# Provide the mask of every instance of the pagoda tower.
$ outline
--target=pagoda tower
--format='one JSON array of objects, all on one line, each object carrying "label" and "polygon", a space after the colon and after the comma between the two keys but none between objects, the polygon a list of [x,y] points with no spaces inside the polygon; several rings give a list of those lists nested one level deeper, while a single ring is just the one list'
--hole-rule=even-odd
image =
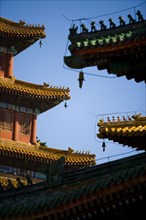
[{"label": "pagoda tower", "polygon": [[0,156],[0,165],[10,166],[16,168],[41,172],[45,172],[45,167],[49,164],[53,163],[62,157],[66,157],[66,167],[77,167],[95,164],[95,155],[91,155],[88,153],[75,153],[73,149],[69,147],[66,151],[45,147],[43,147],[42,143],[38,141],[36,137],[37,129],[37,116],[42,113],[54,107],[64,101],[70,99],[69,88],[51,86],[44,82],[42,85],[39,85],[19,80],[14,76],[13,69],[14,57],[29,47],[36,42],[46,37],[44,32],[45,28],[44,26],[34,25],[28,25],[24,22],[20,20],[19,23],[14,22],[1,17],[0,18]]},{"label": "pagoda tower", "polygon": [[37,115],[55,106],[61,102],[65,100],[70,99],[69,93],[69,89],[58,88],[53,88],[45,83],[42,85],[37,85],[18,80],[14,77],[13,70],[14,57],[22,51],[24,50],[40,39],[45,38],[44,27],[33,26],[29,25],[25,25],[25,22],[21,21],[17,23],[1,18],[0,21],[1,28],[0,55],[0,89],[1,93],[0,102],[0,138],[10,139],[10,140],[33,144],[36,143],[36,133]]}]

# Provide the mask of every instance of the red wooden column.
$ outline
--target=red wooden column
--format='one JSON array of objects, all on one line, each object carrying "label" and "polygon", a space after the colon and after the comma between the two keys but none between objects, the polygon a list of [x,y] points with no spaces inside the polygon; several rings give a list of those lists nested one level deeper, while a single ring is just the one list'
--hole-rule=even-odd
[{"label": "red wooden column", "polygon": [[35,115],[33,115],[32,119],[32,123],[31,136],[31,144],[37,143],[36,142],[36,138],[37,124],[37,116]]},{"label": "red wooden column", "polygon": [[0,76],[3,76],[4,78],[5,74],[5,67],[6,57],[6,53],[2,52],[0,52]]},{"label": "red wooden column", "polygon": [[5,71],[5,77],[12,77],[13,75],[13,67],[14,59],[14,55],[10,53],[7,53],[6,56]]},{"label": "red wooden column", "polygon": [[18,117],[18,113],[16,110],[14,113],[14,126],[13,135],[13,139],[14,141],[18,141],[18,136],[19,128]]}]

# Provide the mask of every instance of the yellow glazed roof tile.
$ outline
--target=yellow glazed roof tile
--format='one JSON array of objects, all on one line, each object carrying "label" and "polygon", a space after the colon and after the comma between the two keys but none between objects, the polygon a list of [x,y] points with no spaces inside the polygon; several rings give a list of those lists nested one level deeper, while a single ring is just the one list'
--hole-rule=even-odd
[{"label": "yellow glazed roof tile", "polygon": [[[18,23],[16,22],[11,21],[2,17],[0,17],[0,32],[1,46],[4,50],[5,52],[5,49],[14,54],[15,55],[16,55],[27,48],[33,44],[37,41],[46,37],[45,33],[44,32],[45,28],[44,26],[36,25],[29,25],[25,23],[26,22],[20,20]],[[8,43],[9,41],[9,47],[8,45],[7,41]]]},{"label": "yellow glazed roof tile", "polygon": [[145,149],[146,147],[145,142],[146,144],[146,116],[141,116],[141,114],[137,114],[139,115],[133,115],[132,117],[128,117],[128,118],[123,117],[123,119],[122,121],[118,115],[117,120],[114,117],[110,120],[108,116],[107,121],[100,120],[98,123],[99,129],[99,133],[96,135],[100,138],[104,139],[105,138],[109,138],[107,139],[111,140],[121,143],[119,144],[123,143],[125,146],[126,144],[129,146],[138,148],[143,149]]},{"label": "yellow glazed roof tile", "polygon": [[24,39],[22,38],[34,37],[38,37],[36,36],[43,38],[45,37],[44,30],[45,29],[44,26],[41,26],[41,27],[38,25],[35,26],[30,24],[31,25],[25,24],[25,22],[20,20],[19,23],[14,22],[4,18],[0,17],[0,35],[11,37],[20,38]]},{"label": "yellow glazed roof tile", "polygon": [[45,147],[46,148],[33,145],[27,144],[22,143],[14,141],[2,139],[0,139],[0,154],[3,155],[11,157],[13,153],[13,157],[25,158],[26,161],[29,160],[51,164],[50,163],[57,160],[64,155],[66,164],[74,166],[76,165],[78,166],[82,166],[83,164],[90,165],[95,165],[95,155],[91,154],[82,154],[76,153],[68,154],[68,150],[62,150]]},{"label": "yellow glazed roof tile", "polygon": [[17,80],[14,78],[10,78],[0,77],[0,93],[4,95],[9,95],[10,93],[12,98],[13,97],[15,103],[21,99],[17,99],[18,96],[23,98],[23,100],[26,99],[27,101],[30,100],[30,102],[33,106],[38,107],[39,107],[41,113],[42,112],[43,112],[65,100],[69,100],[71,98],[69,94],[70,91],[69,88],[50,86],[43,85],[39,85],[22,81],[18,80]]}]

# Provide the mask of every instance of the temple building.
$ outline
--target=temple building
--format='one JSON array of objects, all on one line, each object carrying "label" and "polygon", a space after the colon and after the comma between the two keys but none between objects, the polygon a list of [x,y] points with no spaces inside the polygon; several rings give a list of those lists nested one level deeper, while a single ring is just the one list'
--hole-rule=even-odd
[{"label": "temple building", "polygon": [[66,158],[66,164],[67,170],[70,167],[78,168],[79,167],[89,166],[95,164],[95,156],[88,153],[76,153],[70,146],[66,151],[62,150],[45,147],[41,142],[37,140],[37,117],[42,113],[56,106],[62,102],[70,99],[69,88],[51,86],[44,82],[42,85],[39,85],[19,80],[13,75],[13,69],[14,57],[37,41],[46,37],[44,31],[45,30],[44,26],[32,25],[28,25],[21,21],[18,23],[11,21],[1,17],[0,20],[0,94],[1,92],[0,101],[0,156],[1,154],[0,163],[0,169],[5,169],[12,173],[24,173],[24,170],[36,172],[46,172],[46,166],[56,161],[63,156]]},{"label": "temple building", "polygon": [[[55,149],[45,148],[37,143],[34,127],[36,120],[36,115],[58,104],[62,101],[70,98],[69,93],[69,89],[58,89],[47,87],[43,85],[34,85],[16,80],[12,75],[2,75],[1,78],[0,86],[4,99],[1,100],[1,111],[6,112],[17,112],[13,117],[13,123],[6,123],[7,127],[11,124],[14,125],[6,131],[3,125],[5,122],[4,115],[1,120],[1,145],[0,143],[1,164],[9,166],[13,164],[17,167],[20,166],[26,170],[30,169],[42,172],[46,174],[46,180],[34,184],[33,180],[27,177],[23,182],[21,178],[12,179],[9,175],[9,180],[4,186],[4,178],[1,182],[0,189],[0,219],[3,220],[62,220],[86,220],[84,219],[99,220],[118,219],[122,220],[137,219],[141,216],[145,216],[146,198],[146,117],[139,114],[121,118],[113,116],[105,121],[102,119],[98,121],[99,130],[98,137],[104,140],[108,139],[119,143],[143,151],[138,154],[101,164],[95,164],[95,160],[94,155],[86,154],[79,154],[75,152],[70,148],[66,151]],[[140,12],[137,12],[138,20],[133,20],[129,15],[129,21],[128,25],[120,16],[120,25],[116,27],[110,18],[110,28],[107,28],[103,21],[100,21],[101,29],[96,31],[95,22],[91,23],[91,32],[82,24],[82,32],[78,34],[77,29],[74,25],[70,28],[69,38],[71,45],[68,47],[72,55],[64,58],[65,63],[70,67],[79,69],[95,65],[100,69],[107,69],[109,74],[112,72],[118,76],[124,75],[129,79],[134,78],[137,83],[141,81],[146,81],[145,73],[146,45],[146,22]],[[21,22],[15,23],[1,18],[1,28],[0,37],[9,35],[9,38],[2,47],[9,51],[6,45],[16,35],[19,41],[25,40],[23,35],[23,40],[12,32],[20,33],[25,26],[25,36],[28,29],[30,34],[34,31],[40,34],[38,38],[39,39],[44,37],[44,29],[36,27],[29,27]],[[28,137],[25,137],[25,131],[20,137],[20,125],[19,118],[23,114],[29,116],[30,123]],[[28,97],[33,104],[25,106],[21,97],[25,98]],[[45,105],[40,109],[35,103],[35,99]],[[32,112],[21,111],[21,107],[26,108],[30,108]],[[79,75],[80,86],[82,86],[83,73]],[[16,51],[18,50],[17,45],[13,45]],[[133,59],[134,65],[130,65]],[[10,108],[9,104],[15,107]],[[105,151],[105,143],[103,147]]]}]

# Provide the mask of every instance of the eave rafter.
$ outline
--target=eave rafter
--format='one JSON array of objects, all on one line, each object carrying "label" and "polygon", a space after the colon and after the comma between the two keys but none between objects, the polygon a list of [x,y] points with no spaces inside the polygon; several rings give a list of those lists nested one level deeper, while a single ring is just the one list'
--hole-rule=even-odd
[{"label": "eave rafter", "polygon": [[127,79],[135,79],[136,82],[146,81],[145,72],[146,66],[145,62],[146,54],[146,20],[140,22],[136,22],[133,24],[128,24],[124,26],[120,26],[104,30],[95,31],[87,32],[77,33],[73,35],[70,34],[68,38],[71,43],[68,48],[71,54],[70,56],[65,56],[64,61],[67,66],[74,69],[78,69],[87,67],[96,66],[100,70],[107,69],[107,71],[110,75],[112,73],[117,75],[117,77],[122,76],[126,76]]},{"label": "eave rafter", "polygon": [[[5,78],[1,77],[0,86],[0,91],[2,95],[3,93],[3,98],[1,95],[1,101],[7,101],[7,100],[13,104],[13,103],[17,104],[22,105],[22,104],[30,106],[34,108],[39,106],[40,111],[42,112],[47,110],[55,106],[61,102],[70,99],[69,91],[70,92],[69,88],[59,87],[52,86],[46,85],[44,82],[44,85],[38,85],[18,80],[14,78]],[[11,99],[10,97],[11,94]]]},{"label": "eave rafter", "polygon": [[11,141],[9,140],[1,139],[0,142],[0,156],[1,154],[0,164],[4,164],[10,166],[13,164],[14,167],[23,168],[21,169],[26,169],[35,171],[39,171],[46,172],[46,167],[51,164],[58,160],[59,158],[64,157],[65,157],[65,165],[67,168],[72,167],[79,167],[90,166],[95,165],[95,155],[87,153],[81,153],[71,152],[70,149],[66,150],[67,151],[63,150],[55,149],[47,147],[43,147],[36,145],[31,145],[18,142]]},{"label": "eave rafter", "polygon": [[[119,212],[125,213],[125,210],[129,211],[129,207],[136,208],[136,211],[143,209],[145,203],[146,189],[146,178],[145,153],[111,162],[109,167],[109,163],[87,168],[76,170],[78,171],[62,173],[64,182],[63,186],[58,183],[50,186],[48,182],[36,184],[22,189],[13,190],[0,194],[3,202],[1,203],[0,208],[2,219],[18,219],[23,220],[28,217],[33,219],[40,218],[67,219],[71,216],[74,218],[89,219],[87,218],[96,219],[97,217],[100,219],[107,219],[112,216],[119,217]],[[9,205],[15,200],[14,206]],[[30,203],[25,201],[32,201]],[[17,194],[17,200],[15,199]]]}]

